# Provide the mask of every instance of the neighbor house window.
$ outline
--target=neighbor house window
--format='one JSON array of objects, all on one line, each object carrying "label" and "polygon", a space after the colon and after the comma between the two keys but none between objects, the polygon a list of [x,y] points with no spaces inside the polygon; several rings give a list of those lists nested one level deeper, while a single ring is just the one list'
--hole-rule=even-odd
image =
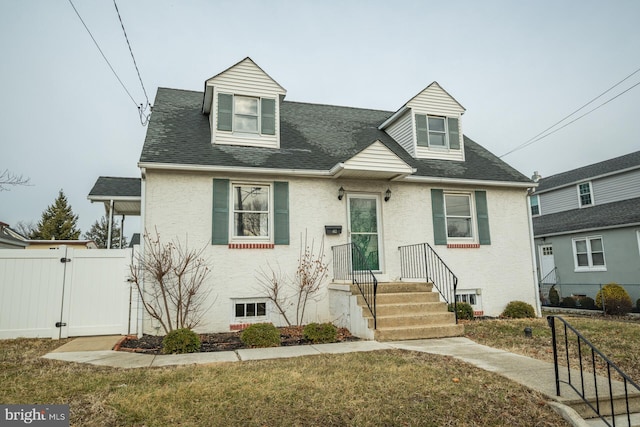
[{"label": "neighbor house window", "polygon": [[605,271],[606,269],[603,241],[601,236],[594,236],[590,237],[573,239],[574,260],[575,266],[575,271]]},{"label": "neighbor house window", "polygon": [[235,318],[240,319],[245,319],[249,320],[252,318],[266,317],[266,302],[236,302],[234,305]]},{"label": "neighbor house window", "polygon": [[446,149],[460,149],[459,126],[458,119],[453,117],[446,117],[416,114],[415,116],[417,145],[424,147]]},{"label": "neighbor house window", "polygon": [[587,183],[578,184],[578,194],[580,207],[589,206],[593,204],[592,190],[591,183],[587,181]]},{"label": "neighbor house window", "polygon": [[452,238],[473,238],[471,196],[468,194],[445,194],[445,210],[447,237]]},{"label": "neighbor house window", "polygon": [[534,195],[530,196],[530,201],[531,213],[533,216],[540,215],[539,196],[537,195]]},{"label": "neighbor house window", "polygon": [[270,185],[233,184],[232,188],[233,206],[232,218],[233,224],[233,237],[242,238],[268,238],[270,234]]}]

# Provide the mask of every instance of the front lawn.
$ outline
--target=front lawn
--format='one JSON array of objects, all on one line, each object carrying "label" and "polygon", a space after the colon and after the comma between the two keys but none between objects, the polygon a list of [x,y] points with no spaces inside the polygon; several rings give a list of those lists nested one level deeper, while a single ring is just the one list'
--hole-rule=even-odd
[{"label": "front lawn", "polygon": [[107,425],[162,426],[178,424],[186,426],[339,426],[343,425],[364,426],[448,426],[566,426],[566,422],[545,404],[545,397],[498,376],[450,358],[407,351],[388,351],[303,357],[290,359],[163,368],[150,368],[126,370],[50,360],[38,358],[63,342],[47,340],[0,340],[0,402],[4,404],[17,403],[70,404],[72,425]]},{"label": "front lawn", "polygon": [[[637,349],[640,342],[640,319],[633,319],[595,314],[591,316],[560,315],[599,349],[604,354],[636,382],[640,382],[640,353]],[[550,362],[553,362],[552,341],[551,330],[547,323],[546,317],[535,319],[511,319],[477,320],[465,322],[465,335],[476,342],[486,345]],[[524,327],[532,327],[532,338],[525,337]]]}]

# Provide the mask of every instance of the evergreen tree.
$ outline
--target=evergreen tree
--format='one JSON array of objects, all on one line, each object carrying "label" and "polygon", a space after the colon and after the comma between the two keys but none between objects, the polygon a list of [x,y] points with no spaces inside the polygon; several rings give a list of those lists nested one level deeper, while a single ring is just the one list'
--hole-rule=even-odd
[{"label": "evergreen tree", "polygon": [[[99,248],[106,248],[108,239],[108,219],[103,215],[100,220],[96,220],[91,226],[89,231],[84,234],[84,238],[88,240],[93,240]],[[121,229],[117,222],[114,221],[112,228],[111,248],[120,248],[120,237]],[[122,247],[125,248],[128,244],[126,237],[123,235],[122,242]]]},{"label": "evergreen tree", "polygon": [[38,222],[36,230],[29,236],[32,239],[52,240],[50,239],[61,240],[77,240],[81,233],[77,226],[78,216],[74,214],[71,207],[68,203],[67,198],[61,189],[58,196],[52,205],[49,206],[42,214],[42,219]]}]

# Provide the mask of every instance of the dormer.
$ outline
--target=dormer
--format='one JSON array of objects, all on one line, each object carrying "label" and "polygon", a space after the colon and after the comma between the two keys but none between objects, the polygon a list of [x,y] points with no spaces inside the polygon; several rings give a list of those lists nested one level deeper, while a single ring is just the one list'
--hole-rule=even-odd
[{"label": "dormer", "polygon": [[466,110],[436,82],[433,82],[408,102],[381,125],[378,127],[392,137],[414,158],[451,160],[464,161],[464,146],[462,128],[460,119]]},{"label": "dormer", "polygon": [[203,104],[203,113],[209,115],[209,121],[211,130],[212,144],[220,144],[276,148],[280,147],[280,131],[279,127],[280,109],[280,103],[286,94],[286,90],[275,81],[248,57],[210,79],[206,80]]}]

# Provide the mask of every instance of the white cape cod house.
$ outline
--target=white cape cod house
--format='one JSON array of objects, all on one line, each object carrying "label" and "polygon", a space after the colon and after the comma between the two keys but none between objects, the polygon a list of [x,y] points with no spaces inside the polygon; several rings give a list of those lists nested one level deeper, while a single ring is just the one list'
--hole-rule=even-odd
[{"label": "white cape cod house", "polygon": [[[204,92],[159,88],[139,163],[141,171],[141,213],[143,230],[158,230],[163,238],[188,238],[189,246],[204,247],[213,265],[211,307],[199,329],[204,332],[229,331],[251,322],[270,322],[283,326],[283,319],[258,283],[259,272],[274,268],[292,277],[296,270],[304,234],[318,248],[322,241],[330,273],[317,298],[308,305],[303,323],[329,321],[350,328],[354,334],[369,338],[396,339],[454,335],[462,332],[442,301],[453,302],[453,283],[458,300],[470,302],[478,315],[498,316],[509,301],[522,300],[538,307],[527,191],[534,183],[462,133],[464,108],[435,81],[394,112],[285,101],[286,91],[248,57],[205,82]],[[155,331],[148,319],[144,331]],[[438,282],[433,290],[426,282]]]}]

